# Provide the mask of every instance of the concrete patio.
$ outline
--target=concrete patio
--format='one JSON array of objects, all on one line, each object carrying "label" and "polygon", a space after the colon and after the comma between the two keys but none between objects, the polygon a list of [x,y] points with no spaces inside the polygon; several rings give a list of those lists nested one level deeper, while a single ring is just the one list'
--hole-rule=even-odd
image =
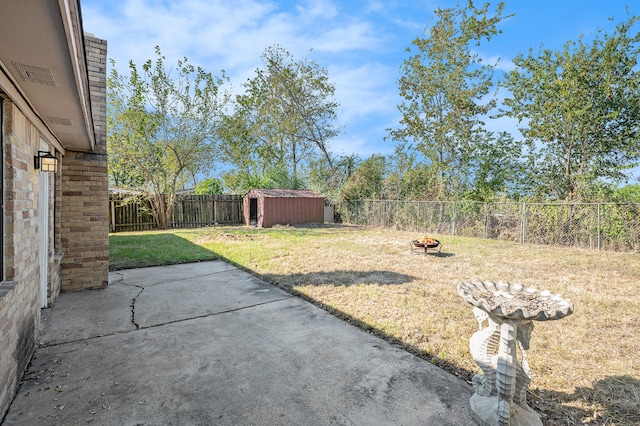
[{"label": "concrete patio", "polygon": [[53,308],[43,311],[45,326],[38,348],[17,395],[2,423],[6,425],[92,424],[113,425],[474,425],[468,413],[468,400],[473,392],[467,383],[421,359],[351,325],[308,303],[222,261],[111,272],[109,288],[61,294]]}]

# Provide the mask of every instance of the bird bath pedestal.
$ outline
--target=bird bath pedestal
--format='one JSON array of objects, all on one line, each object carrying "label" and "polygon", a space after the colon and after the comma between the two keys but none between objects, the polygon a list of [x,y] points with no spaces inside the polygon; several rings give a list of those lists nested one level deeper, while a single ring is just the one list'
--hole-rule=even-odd
[{"label": "bird bath pedestal", "polygon": [[[534,321],[557,320],[573,313],[573,306],[571,302],[549,292],[524,287],[520,284],[494,283],[490,281],[462,283],[458,286],[458,293],[466,301],[474,306],[473,311],[479,324],[479,330],[470,338],[470,353],[484,374],[477,374],[472,381],[475,393],[470,399],[470,409],[473,419],[481,426],[516,426],[520,425],[535,426],[543,426],[537,413],[527,405],[526,395],[531,378],[526,352],[528,350]],[[518,359],[518,347],[522,355]]]}]

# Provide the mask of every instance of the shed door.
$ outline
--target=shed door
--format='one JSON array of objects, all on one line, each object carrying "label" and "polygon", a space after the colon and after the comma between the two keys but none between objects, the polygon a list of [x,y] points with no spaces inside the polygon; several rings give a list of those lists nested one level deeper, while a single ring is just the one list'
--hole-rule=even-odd
[{"label": "shed door", "polygon": [[257,220],[258,202],[257,198],[250,198],[250,216],[249,214],[250,223],[257,223]]}]

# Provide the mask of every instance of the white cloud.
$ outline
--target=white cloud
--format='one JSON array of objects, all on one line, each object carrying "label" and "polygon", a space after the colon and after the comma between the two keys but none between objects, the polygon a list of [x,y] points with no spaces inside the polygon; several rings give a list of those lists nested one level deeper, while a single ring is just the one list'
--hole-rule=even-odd
[{"label": "white cloud", "polygon": [[481,53],[475,52],[477,53],[483,64],[489,65],[491,66],[495,66],[497,70],[501,71],[508,72],[512,71],[515,67],[512,61],[496,55],[492,56],[486,56]]},{"label": "white cloud", "polygon": [[119,64],[125,64],[131,59],[138,64],[153,57],[153,46],[160,46],[169,63],[186,56],[193,62],[208,65],[213,61],[215,69],[224,68],[228,70],[250,66],[254,68],[262,51],[268,46],[280,44],[295,55],[300,56],[312,49],[318,52],[340,54],[361,49],[372,51],[381,47],[381,40],[370,23],[351,17],[336,17],[337,11],[331,2],[309,2],[307,7],[300,6],[288,11],[279,9],[272,4],[247,0],[231,3],[219,1],[194,0],[170,2],[155,0],[130,0],[112,5],[110,9],[88,0],[84,10],[85,28],[108,40],[110,46],[118,46],[110,49],[108,54]]},{"label": "white cloud", "polygon": [[298,5],[294,8],[298,11],[298,15],[306,21],[304,22],[309,22],[315,20],[315,18],[328,19],[333,19],[338,15],[338,11],[335,5],[330,0],[306,0],[304,5]]},{"label": "white cloud", "polygon": [[372,0],[367,2],[367,4],[366,8],[367,12],[384,12],[385,8],[385,3],[381,1],[376,0]]},{"label": "white cloud", "polygon": [[316,44],[314,48],[320,51],[333,52],[341,52],[352,51],[361,49],[368,50],[375,50],[381,41],[379,37],[375,35],[375,31],[369,23],[356,21],[352,21],[346,25],[329,29],[314,40]]},{"label": "white cloud", "polygon": [[381,141],[378,143],[373,143],[366,132],[355,135],[346,134],[339,137],[334,140],[331,145],[331,150],[338,155],[349,155],[356,154],[363,160],[374,154],[378,154],[387,155],[393,153],[394,145],[392,142],[387,142]]},{"label": "white cloud", "polygon": [[369,63],[354,67],[333,66],[329,71],[331,79],[335,82],[337,95],[341,101],[341,119],[346,122],[364,119],[371,116],[382,117],[392,115],[396,108],[398,95],[395,84],[388,84],[397,80],[396,71],[382,64],[376,63]]}]

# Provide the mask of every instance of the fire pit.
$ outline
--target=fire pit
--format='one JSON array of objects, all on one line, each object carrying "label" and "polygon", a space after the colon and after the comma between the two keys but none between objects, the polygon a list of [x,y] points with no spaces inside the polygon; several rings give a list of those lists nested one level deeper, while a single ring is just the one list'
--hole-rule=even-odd
[{"label": "fire pit", "polygon": [[[529,348],[530,340],[533,328],[533,320],[542,321],[560,319],[571,314],[574,308],[570,301],[549,292],[525,287],[521,284],[495,283],[488,281],[463,283],[458,286],[458,293],[466,301],[474,306],[473,311],[480,328],[470,339],[470,351],[473,358],[485,375],[477,374],[472,381],[475,393],[470,399],[470,408],[472,416],[479,425],[492,426],[542,425],[540,418],[527,404],[526,395],[531,378],[526,352]],[[518,347],[521,353],[520,360],[517,355]]]},{"label": "fire pit", "polygon": [[426,256],[429,248],[433,249],[438,248],[438,252],[440,252],[442,247],[440,241],[434,238],[424,237],[424,238],[413,240],[410,245],[412,254],[415,250],[419,250],[423,249]]}]

